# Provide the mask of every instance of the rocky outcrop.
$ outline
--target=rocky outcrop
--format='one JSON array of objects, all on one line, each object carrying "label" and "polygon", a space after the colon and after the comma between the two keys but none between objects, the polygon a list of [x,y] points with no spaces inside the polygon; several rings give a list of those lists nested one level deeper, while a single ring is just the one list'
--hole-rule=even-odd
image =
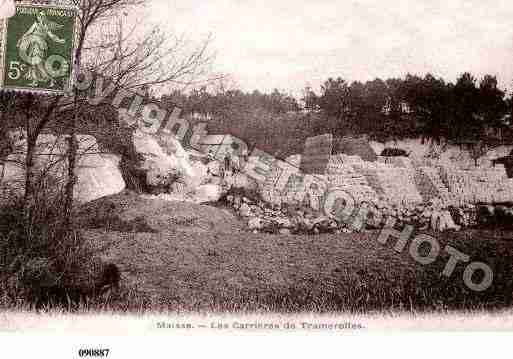
[{"label": "rocky outcrop", "polygon": [[112,154],[102,154],[104,155],[86,156],[83,161],[79,166],[77,170],[78,181],[75,192],[76,199],[80,202],[89,202],[107,196],[119,193],[125,189],[125,183],[119,168],[120,157]]},{"label": "rocky outcrop", "polygon": [[431,229],[437,232],[443,232],[447,230],[454,230],[459,231],[462,227],[456,224],[455,224],[453,219],[449,211],[445,210],[444,211],[434,212],[431,217]]},{"label": "rocky outcrop", "polygon": [[195,203],[202,203],[215,202],[219,201],[225,192],[224,188],[222,186],[214,184],[204,184],[197,187],[194,192],[193,197]]},{"label": "rocky outcrop", "polygon": [[178,178],[186,175],[185,170],[177,157],[171,153],[166,153],[155,137],[140,131],[135,131],[132,136],[132,140],[134,145],[135,151],[142,156],[143,160],[140,169],[146,171],[146,177],[147,185],[151,187],[169,188]]},{"label": "rocky outcrop", "polygon": [[224,187],[221,183],[213,183],[211,174],[207,165],[203,164],[200,160],[192,161],[189,154],[172,134],[161,133],[158,137],[137,130],[133,135],[133,141],[136,152],[142,155],[143,160],[140,168],[146,172],[147,185],[157,194],[162,194],[161,198],[169,200],[184,201],[194,203],[217,202],[225,192]]},{"label": "rocky outcrop", "polygon": [[[102,153],[95,138],[87,135],[78,135],[77,138],[79,147],[78,152],[78,161],[76,173],[78,180],[75,190],[75,199],[81,202],[88,202],[103,197],[119,193],[125,189],[125,183],[118,166],[120,158],[114,155]],[[46,134],[39,136],[34,157],[34,171],[36,178],[46,178],[48,186],[47,190],[58,191],[65,180],[67,173],[67,166],[66,155],[68,151],[68,136],[57,136]],[[23,193],[25,170],[24,166],[27,149],[26,136],[24,131],[18,130],[10,133],[14,151],[7,157],[3,171],[2,186],[19,194]]]}]

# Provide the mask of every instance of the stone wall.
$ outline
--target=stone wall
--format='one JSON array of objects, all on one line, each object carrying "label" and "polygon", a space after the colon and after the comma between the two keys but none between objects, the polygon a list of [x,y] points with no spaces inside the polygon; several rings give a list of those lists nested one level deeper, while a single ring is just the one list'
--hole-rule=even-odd
[{"label": "stone wall", "polygon": [[317,175],[313,183],[298,172],[290,178],[284,190],[277,190],[275,186],[281,172],[275,165],[265,184],[259,188],[264,201],[275,205],[290,204],[301,204],[311,209],[317,210],[322,209],[322,197],[327,188],[331,189],[336,188],[347,192],[359,203],[366,203],[376,208],[385,216],[395,216],[400,222],[415,224],[426,228],[430,227],[437,230],[460,228],[451,220],[451,215],[461,225],[468,226],[476,223],[477,204],[490,204],[513,202],[513,179],[508,179],[504,166],[464,169],[434,161],[435,166],[422,166],[423,162],[404,158],[385,159],[380,157],[377,162],[366,162],[355,156],[333,155],[328,165],[326,175]]}]

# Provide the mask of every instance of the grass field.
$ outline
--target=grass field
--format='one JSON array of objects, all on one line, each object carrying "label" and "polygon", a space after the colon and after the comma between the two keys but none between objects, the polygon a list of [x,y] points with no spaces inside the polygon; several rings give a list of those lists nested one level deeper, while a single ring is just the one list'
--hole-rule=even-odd
[{"label": "grass field", "polygon": [[166,311],[251,312],[255,311],[288,313],[307,312],[360,312],[387,311],[414,312],[458,310],[497,310],[511,307],[513,288],[513,236],[512,232],[467,231],[436,236],[442,248],[447,244],[470,256],[472,261],[486,262],[494,270],[494,283],[488,290],[480,293],[469,290],[464,284],[462,277],[465,266],[460,264],[449,279],[441,275],[450,255],[443,252],[437,261],[432,264],[424,266],[415,262],[405,250],[401,255],[393,250],[394,241],[382,246],[377,240],[378,232],[351,234],[308,236],[271,235],[247,233],[237,218],[226,209],[207,206],[159,201],[141,200],[132,195],[121,195],[91,204],[88,208],[86,237],[104,260],[114,263],[121,269],[122,293],[109,298],[106,307],[121,311]]}]

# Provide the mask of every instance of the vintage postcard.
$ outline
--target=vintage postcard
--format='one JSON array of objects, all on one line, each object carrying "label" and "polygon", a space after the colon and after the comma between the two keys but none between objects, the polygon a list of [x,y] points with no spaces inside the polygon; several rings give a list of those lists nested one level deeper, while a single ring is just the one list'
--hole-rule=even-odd
[{"label": "vintage postcard", "polygon": [[[15,15],[3,20],[0,105],[0,332],[19,335],[62,334],[141,336],[153,339],[169,337],[270,335],[274,339],[299,335],[355,338],[375,333],[464,332],[513,333],[513,26],[513,5],[507,2],[455,1],[260,1],[76,0],[17,2]],[[101,340],[89,340],[68,349],[71,357],[125,357],[120,348]],[[382,350],[376,345],[359,345],[359,357],[365,348]],[[209,349],[207,345],[192,345],[186,350]]]}]

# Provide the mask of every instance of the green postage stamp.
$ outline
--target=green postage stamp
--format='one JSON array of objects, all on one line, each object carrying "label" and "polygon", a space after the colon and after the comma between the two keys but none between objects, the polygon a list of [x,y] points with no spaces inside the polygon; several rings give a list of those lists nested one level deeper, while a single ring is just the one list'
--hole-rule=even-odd
[{"label": "green postage stamp", "polygon": [[63,93],[68,91],[72,85],[77,26],[77,13],[76,9],[64,6],[16,4],[16,15],[3,21],[1,46],[2,66],[0,77],[0,86],[5,89],[23,91],[55,93]]}]

